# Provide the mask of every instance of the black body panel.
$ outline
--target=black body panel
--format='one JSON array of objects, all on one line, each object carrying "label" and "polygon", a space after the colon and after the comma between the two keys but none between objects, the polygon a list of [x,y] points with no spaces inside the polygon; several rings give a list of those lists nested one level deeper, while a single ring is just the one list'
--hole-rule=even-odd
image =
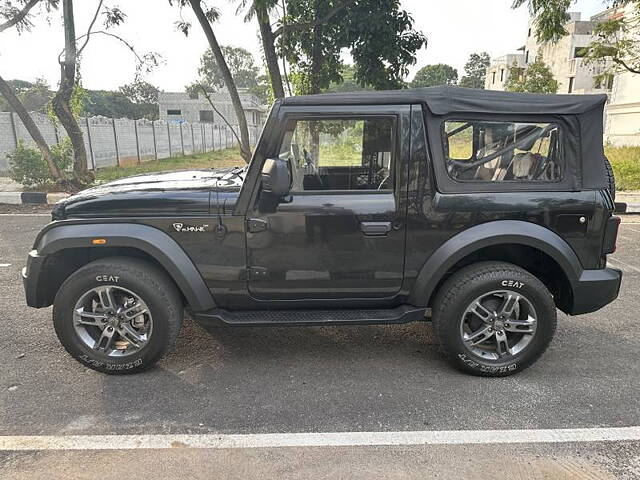
[{"label": "black body panel", "polygon": [[[276,101],[249,168],[212,171],[171,172],[134,177],[93,188],[67,199],[54,209],[54,221],[39,234],[24,274],[28,305],[42,307],[51,303],[43,300],[41,283],[47,281],[47,256],[67,249],[101,249],[90,244],[91,237],[107,237],[108,246],[134,248],[153,256],[180,287],[191,309],[204,319],[241,324],[256,324],[254,311],[323,310],[325,316],[279,314],[286,324],[324,322],[403,321],[386,312],[407,306],[412,311],[426,311],[440,282],[466,257],[491,246],[497,252],[504,246],[522,246],[552,258],[566,278],[567,300],[560,308],[572,315],[595,310],[617,297],[621,276],[618,270],[606,269],[606,255],[615,245],[611,199],[594,188],[544,190],[443,192],[442,169],[433,167],[440,159],[433,151],[441,148],[427,132],[424,103],[394,104],[392,93],[371,104],[333,105],[325,99]],[[398,119],[394,189],[383,191],[329,191],[294,194],[281,198],[272,210],[261,207],[261,168],[266,158],[277,158],[287,116],[349,115],[391,115]],[[563,99],[549,109],[561,108],[562,102],[575,102],[573,115],[590,112],[601,104],[599,99]],[[336,314],[335,309],[363,309],[377,314]],[[411,98],[407,92],[396,98]]]}]

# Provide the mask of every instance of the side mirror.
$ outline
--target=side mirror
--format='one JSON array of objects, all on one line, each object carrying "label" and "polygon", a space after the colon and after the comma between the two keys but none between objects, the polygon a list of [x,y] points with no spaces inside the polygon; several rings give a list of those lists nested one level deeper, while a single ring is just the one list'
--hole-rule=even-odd
[{"label": "side mirror", "polygon": [[290,190],[291,179],[289,171],[289,167],[287,161],[279,159],[266,159],[262,169],[262,187],[264,192],[270,193],[277,197],[281,197],[287,195]]}]

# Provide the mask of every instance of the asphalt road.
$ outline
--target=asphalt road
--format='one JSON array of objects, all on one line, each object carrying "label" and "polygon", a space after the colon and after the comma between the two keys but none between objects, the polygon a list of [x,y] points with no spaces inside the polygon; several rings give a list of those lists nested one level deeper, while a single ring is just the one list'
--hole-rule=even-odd
[{"label": "asphalt road", "polygon": [[[640,304],[640,223],[622,224],[617,250],[610,263],[625,272],[620,299],[599,312],[577,317],[559,316],[558,331],[551,347],[537,364],[518,375],[501,379],[476,378],[453,371],[441,358],[430,325],[280,328],[219,328],[206,331],[187,320],[174,352],[151,371],[132,376],[106,376],[85,368],[67,355],[54,335],[50,309],[37,310],[26,307],[19,273],[35,236],[49,218],[31,215],[0,216],[0,435],[245,434],[305,432],[350,432],[535,429],[562,429],[640,426],[640,361],[638,315]],[[208,450],[48,451],[0,453],[0,478],[120,478],[132,469],[165,478],[211,478],[215,474],[231,478],[463,478],[640,478],[640,442],[624,442],[500,445],[365,446]],[[639,221],[627,216],[625,222]]]}]

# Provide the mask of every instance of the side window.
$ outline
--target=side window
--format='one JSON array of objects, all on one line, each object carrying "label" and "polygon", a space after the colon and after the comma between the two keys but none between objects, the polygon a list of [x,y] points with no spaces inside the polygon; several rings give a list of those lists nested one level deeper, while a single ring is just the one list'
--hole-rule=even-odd
[{"label": "side window", "polygon": [[553,182],[561,180],[562,170],[562,163],[559,133],[559,127],[552,123],[524,123],[452,120],[444,122],[443,137],[443,145],[447,170],[453,179],[461,181],[490,182],[522,182],[533,181]]},{"label": "side window", "polygon": [[393,171],[394,117],[372,117],[370,118],[342,118],[310,120],[296,120],[288,122],[284,140],[280,149],[280,158],[289,162],[293,179],[292,192],[332,190],[387,190],[393,188]]}]

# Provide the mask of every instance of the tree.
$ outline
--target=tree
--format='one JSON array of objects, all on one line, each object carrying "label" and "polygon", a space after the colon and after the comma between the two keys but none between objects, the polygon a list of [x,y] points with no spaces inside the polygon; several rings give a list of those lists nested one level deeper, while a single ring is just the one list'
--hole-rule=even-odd
[{"label": "tree", "polygon": [[538,56],[534,62],[525,69],[519,67],[515,64],[509,68],[509,77],[505,83],[506,91],[551,94],[556,94],[559,86],[557,81],[553,78],[553,74],[543,61],[542,57]]},{"label": "tree", "polygon": [[446,64],[435,64],[422,67],[416,74],[410,85],[412,87],[427,87],[447,85],[455,85],[458,78],[457,70]]},{"label": "tree", "polygon": [[[9,80],[6,82],[27,111],[34,112],[46,113],[48,105],[53,95],[47,82],[43,79],[36,79],[34,83],[22,80]],[[3,97],[0,97],[0,111],[12,111],[12,109]]]},{"label": "tree", "polygon": [[[243,48],[230,46],[222,46],[221,50],[235,83],[236,87],[248,89],[257,86],[258,69],[255,65],[254,59],[250,52]],[[201,62],[198,72],[201,78],[201,82],[205,83],[216,89],[222,88],[225,84],[223,74],[223,70],[216,61],[212,51],[208,49],[201,58]]]},{"label": "tree", "polygon": [[[640,38],[637,33],[640,28],[640,0],[607,0],[606,4],[617,7],[616,14],[607,20],[598,24],[593,31],[595,38],[591,44],[584,49],[582,53],[587,63],[597,63],[606,65],[606,60],[610,61],[610,65],[601,76],[626,71],[633,73],[640,73]],[[515,0],[513,5],[514,9],[528,3],[531,14],[534,18],[534,24],[536,31],[536,38],[541,42],[556,42],[568,33],[564,26],[569,18],[568,11],[573,4],[573,0]]]},{"label": "tree", "polygon": [[[86,33],[76,38],[73,0],[62,0],[63,10],[64,42],[65,47],[58,57],[58,61],[60,68],[60,78],[59,87],[52,101],[52,108],[58,119],[65,129],[73,146],[74,158],[73,170],[75,186],[81,186],[93,182],[93,174],[88,170],[87,155],[83,135],[76,118],[82,106],[81,101],[84,94],[80,80],[80,61],[83,52],[93,37],[97,35],[106,36],[117,40],[126,46],[133,54],[137,60],[136,73],[138,79],[143,70],[149,71],[158,64],[158,54],[150,52],[140,56],[131,44],[116,34],[108,30],[119,25],[125,20],[126,16],[119,8],[104,6],[104,0],[99,1]],[[99,17],[103,19],[102,30],[95,29]]]},{"label": "tree", "polygon": [[131,101],[138,104],[145,104],[143,103],[152,104],[157,103],[160,91],[159,88],[146,81],[138,79],[133,82],[122,86],[119,88],[119,92],[121,93]]},{"label": "tree", "polygon": [[[248,22],[255,17],[259,27],[265,61],[267,66],[268,78],[271,84],[271,89],[275,98],[283,98],[285,97],[282,77],[278,62],[278,58],[275,45],[276,38],[271,25],[270,14],[275,8],[279,0],[252,0],[244,21]],[[238,13],[245,8],[250,0],[240,0],[240,4],[238,8]],[[283,9],[285,6],[285,0],[282,0]]]},{"label": "tree", "polygon": [[346,64],[342,66],[340,73],[341,81],[332,83],[322,92],[352,92],[366,90],[374,90],[370,85],[361,86],[355,79],[355,66]]},{"label": "tree", "polygon": [[350,53],[354,63],[354,79],[361,86],[370,85],[378,89],[402,88],[409,65],[415,64],[415,53],[426,44],[426,38],[422,33],[413,29],[413,18],[405,11],[400,9],[400,0],[288,0],[286,12],[274,34],[278,39],[279,52],[293,68],[293,74],[299,77],[297,83],[306,89],[295,93],[317,93],[342,80],[340,73],[342,66],[341,55],[344,49]]},{"label": "tree", "polygon": [[159,113],[158,100],[160,89],[154,85],[137,77],[132,83],[124,85],[119,88],[119,93],[121,94],[134,105],[133,111],[126,114],[125,116],[137,119],[142,117],[153,120],[158,119]]},{"label": "tree", "polygon": [[[11,85],[0,76],[0,92],[10,107],[18,116],[40,151],[46,163],[52,178],[57,181],[63,179],[63,174],[55,163],[52,152],[38,127],[14,91]],[[0,9],[0,19],[4,22],[0,23],[0,33],[15,27],[19,34],[31,29],[32,25],[31,21],[32,9],[39,4],[47,11],[57,7],[59,0],[19,0],[13,3],[5,2],[4,8]]]},{"label": "tree", "polygon": [[[218,19],[220,13],[214,8],[210,8],[201,0],[169,0],[169,4],[177,3],[181,9],[186,6],[190,6],[196,17],[208,41],[210,49],[220,70],[223,81],[230,96],[231,100],[236,116],[240,133],[240,154],[247,163],[251,160],[251,152],[248,128],[244,111],[231,70],[226,62],[224,54],[215,34],[212,27],[212,23]],[[189,22],[181,21],[176,26],[186,35],[188,34],[191,26]]]},{"label": "tree", "polygon": [[486,51],[481,53],[472,53],[464,67],[466,75],[460,79],[459,86],[470,88],[483,89],[486,75],[486,71],[490,64],[490,56]]},{"label": "tree", "polygon": [[593,31],[595,37],[589,46],[580,52],[584,57],[586,63],[602,63],[607,60],[611,62],[602,74],[598,76],[600,80],[606,76],[626,71],[640,75],[640,39],[637,34],[640,30],[640,0],[633,2],[623,2],[624,8],[620,11],[621,16],[617,18],[612,18],[597,25]]}]

